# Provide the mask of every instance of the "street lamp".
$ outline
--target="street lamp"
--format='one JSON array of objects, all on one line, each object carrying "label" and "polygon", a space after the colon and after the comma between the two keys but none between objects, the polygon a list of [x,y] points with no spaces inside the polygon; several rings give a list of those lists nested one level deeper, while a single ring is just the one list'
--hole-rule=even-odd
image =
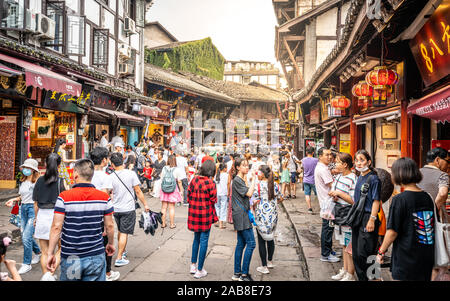
[{"label": "street lamp", "polygon": [[141,110],[142,104],[140,102],[136,101],[134,102],[132,102],[132,111],[135,112],[139,112]]}]

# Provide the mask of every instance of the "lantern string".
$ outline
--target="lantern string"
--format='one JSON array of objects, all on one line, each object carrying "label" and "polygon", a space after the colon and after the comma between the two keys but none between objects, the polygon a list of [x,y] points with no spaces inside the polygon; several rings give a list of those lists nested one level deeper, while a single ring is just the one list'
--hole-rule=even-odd
[{"label": "lantern string", "polygon": [[383,66],[383,62],[384,48],[384,31],[382,31],[381,34],[381,53],[380,62],[380,66]]}]

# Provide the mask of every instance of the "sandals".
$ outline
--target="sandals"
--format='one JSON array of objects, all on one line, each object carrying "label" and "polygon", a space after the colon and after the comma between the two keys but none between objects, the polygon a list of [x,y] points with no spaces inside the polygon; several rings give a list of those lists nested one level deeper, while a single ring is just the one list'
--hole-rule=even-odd
[{"label": "sandals", "polygon": [[174,226],[170,226],[170,229],[175,229],[176,227],[176,225],[172,225]]}]

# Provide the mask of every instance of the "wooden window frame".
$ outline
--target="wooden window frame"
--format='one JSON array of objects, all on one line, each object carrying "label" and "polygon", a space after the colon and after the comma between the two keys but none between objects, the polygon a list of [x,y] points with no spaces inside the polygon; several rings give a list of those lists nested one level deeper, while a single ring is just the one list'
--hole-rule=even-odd
[{"label": "wooden window frame", "polygon": [[[106,71],[108,70],[109,60],[109,37],[110,39],[109,33],[109,29],[97,28],[92,28],[92,38],[91,42],[92,42],[91,46],[92,50],[91,57],[91,65],[98,68]],[[95,50],[97,46],[96,45],[95,40],[96,32],[103,32],[107,32],[107,33],[103,35],[106,36],[106,48],[105,55],[106,53],[106,58],[104,58],[105,64],[101,64],[95,63]]]}]

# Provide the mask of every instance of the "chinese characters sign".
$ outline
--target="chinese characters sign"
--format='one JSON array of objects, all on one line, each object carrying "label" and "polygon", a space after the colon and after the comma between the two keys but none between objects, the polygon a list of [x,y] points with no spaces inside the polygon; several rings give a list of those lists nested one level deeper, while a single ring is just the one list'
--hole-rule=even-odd
[{"label": "chinese characters sign", "polygon": [[116,110],[119,104],[119,100],[116,98],[114,98],[107,94],[96,91],[95,96],[92,101],[92,106],[100,108],[103,108],[111,110]]},{"label": "chinese characters sign", "polygon": [[90,105],[93,91],[84,90],[79,97],[74,96],[63,93],[59,93],[55,91],[47,91],[45,97],[43,107],[51,109],[60,111],[64,111],[78,113],[85,113],[85,107],[91,106]]},{"label": "chinese characters sign", "polygon": [[425,84],[428,86],[448,75],[450,72],[450,0],[444,0],[434,13],[410,43],[410,47],[420,71]]}]

